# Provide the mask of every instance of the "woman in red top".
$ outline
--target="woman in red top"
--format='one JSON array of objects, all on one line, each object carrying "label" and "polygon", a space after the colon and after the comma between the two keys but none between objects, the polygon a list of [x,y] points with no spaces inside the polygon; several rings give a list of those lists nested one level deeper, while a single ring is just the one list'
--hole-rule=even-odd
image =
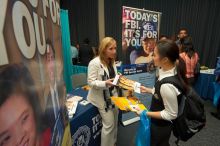
[{"label": "woman in red top", "polygon": [[194,71],[197,63],[199,61],[199,57],[197,53],[195,51],[193,47],[192,41],[191,37],[186,37],[183,42],[182,53],[180,53],[180,57],[184,60],[186,67],[186,77],[189,84],[192,85],[195,83],[195,75]]}]

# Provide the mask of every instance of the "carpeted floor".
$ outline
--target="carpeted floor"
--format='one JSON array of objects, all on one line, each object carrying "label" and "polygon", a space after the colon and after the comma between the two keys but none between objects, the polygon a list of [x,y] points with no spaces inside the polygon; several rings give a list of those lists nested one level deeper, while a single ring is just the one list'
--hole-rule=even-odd
[{"label": "carpeted floor", "polygon": [[[211,116],[210,112],[215,110],[211,101],[205,101],[205,107],[207,119],[207,123],[206,127],[201,130],[200,132],[195,135],[190,139],[186,142],[182,142],[181,140],[180,144],[182,146],[220,146],[220,120],[218,120],[212,116]],[[138,127],[138,122],[134,123],[125,127],[124,128],[121,124],[119,127],[118,132],[118,139],[117,146],[135,146],[135,137],[136,131]],[[175,142],[176,139],[173,135],[170,140],[170,144],[171,146],[175,146],[176,145]]]}]

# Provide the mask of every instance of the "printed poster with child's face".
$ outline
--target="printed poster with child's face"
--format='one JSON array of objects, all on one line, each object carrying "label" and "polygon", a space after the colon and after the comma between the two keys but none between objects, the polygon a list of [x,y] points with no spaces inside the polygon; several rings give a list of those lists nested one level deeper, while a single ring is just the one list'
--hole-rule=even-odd
[{"label": "printed poster with child's face", "polygon": [[[27,146],[47,146],[51,145],[55,146],[66,145],[71,145],[71,140],[69,127],[68,116],[64,105],[66,93],[63,78],[63,65],[60,24],[60,4],[59,0],[1,0],[0,5],[0,77],[0,146],[14,146],[18,145]],[[63,137],[64,134],[69,137]]]},{"label": "printed poster with child's face", "polygon": [[[145,86],[149,87],[153,87],[155,82],[156,74],[156,69],[153,62],[153,53],[159,34],[161,14],[162,13],[143,9],[134,8],[123,6],[122,11],[122,63],[125,64],[121,66],[121,73],[127,78],[138,82]],[[137,97],[145,106],[145,107],[149,108],[151,103],[152,95],[144,95],[136,93],[133,96]],[[137,115],[131,112],[123,113],[121,118],[124,125],[132,121],[137,121]]]},{"label": "printed poster with child's face", "polygon": [[123,61],[122,59],[123,64],[133,64],[148,63],[152,61],[152,53],[159,35],[160,22],[161,14],[162,13],[148,10],[134,8],[123,6],[122,13],[122,43]]}]

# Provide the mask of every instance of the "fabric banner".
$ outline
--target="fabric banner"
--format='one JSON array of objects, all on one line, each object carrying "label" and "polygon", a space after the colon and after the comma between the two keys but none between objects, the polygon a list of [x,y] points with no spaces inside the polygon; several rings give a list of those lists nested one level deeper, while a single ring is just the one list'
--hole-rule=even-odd
[{"label": "fabric banner", "polygon": [[[150,62],[151,58],[149,54],[148,55],[147,50],[143,49],[142,45],[142,41],[146,38],[150,38],[155,40],[155,42],[158,38],[159,34],[160,23],[161,13],[147,10],[134,8],[123,6],[122,15],[122,48],[123,56],[122,60],[123,64],[132,64],[145,63]],[[154,50],[150,50],[151,53]]]},{"label": "fabric banner", "polygon": [[66,145],[71,145],[71,138],[69,126],[68,115],[64,106],[66,94],[63,78],[63,63],[61,39],[60,24],[60,4],[59,0],[15,0],[11,1],[7,0],[1,0],[0,3],[0,59],[0,124],[0,144],[10,146],[20,145],[39,146],[47,146],[51,145],[55,146]]},{"label": "fabric banner", "polygon": [[72,67],[72,63],[71,46],[70,36],[69,25],[69,19],[68,10],[63,10],[61,9],[60,13],[61,23],[62,41],[62,50],[63,54],[64,74],[64,79],[66,87],[67,93],[68,93],[73,89],[72,85],[72,81],[71,76],[73,74]]}]

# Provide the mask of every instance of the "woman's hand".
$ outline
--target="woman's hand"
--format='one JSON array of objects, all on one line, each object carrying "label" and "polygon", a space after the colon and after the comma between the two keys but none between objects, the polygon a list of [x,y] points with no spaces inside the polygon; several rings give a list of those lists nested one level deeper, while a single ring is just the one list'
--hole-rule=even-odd
[{"label": "woman's hand", "polygon": [[128,90],[126,93],[126,97],[133,97],[133,91],[132,90]]},{"label": "woman's hand", "polygon": [[142,113],[143,115],[143,112],[146,113],[146,116],[148,111],[146,110],[142,110],[138,108],[136,108],[136,113],[139,117]]},{"label": "woman's hand", "polygon": [[140,86],[140,89],[141,93],[152,93],[152,89],[144,86]]},{"label": "woman's hand", "polygon": [[109,87],[114,86],[114,84],[112,83],[114,79],[109,79],[105,81],[106,86]]},{"label": "woman's hand", "polygon": [[144,86],[140,86],[140,89],[141,93],[147,93],[147,88]]},{"label": "woman's hand", "polygon": [[140,116],[144,110],[137,110],[136,113],[139,117]]}]

